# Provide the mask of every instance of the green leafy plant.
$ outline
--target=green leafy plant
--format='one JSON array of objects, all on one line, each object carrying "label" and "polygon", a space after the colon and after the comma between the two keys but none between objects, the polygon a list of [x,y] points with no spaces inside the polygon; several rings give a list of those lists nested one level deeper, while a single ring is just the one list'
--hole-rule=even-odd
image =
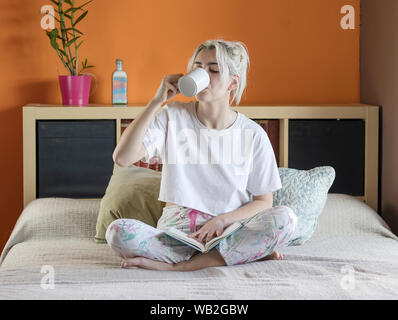
[{"label": "green leafy plant", "polygon": [[[84,70],[95,67],[91,65],[87,65],[87,57],[81,64],[83,65],[78,73],[78,49],[84,41],[80,39],[83,33],[76,28],[76,25],[82,21],[86,16],[89,11],[82,8],[94,0],[91,0],[80,6],[75,7],[75,0],[49,0],[57,6],[54,10],[57,13],[58,17],[52,16],[59,24],[59,28],[56,27],[50,31],[46,30],[46,32],[50,40],[51,46],[55,49],[63,64],[67,68],[71,75],[80,75]],[[71,48],[74,44],[74,57],[72,53],[73,48]],[[77,44],[77,39],[80,42]]]}]

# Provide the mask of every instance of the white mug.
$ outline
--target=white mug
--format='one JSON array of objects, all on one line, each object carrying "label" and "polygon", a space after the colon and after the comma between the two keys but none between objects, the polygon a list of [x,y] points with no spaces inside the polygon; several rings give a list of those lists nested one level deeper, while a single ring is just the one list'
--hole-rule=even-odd
[{"label": "white mug", "polygon": [[207,88],[210,82],[210,78],[208,73],[204,68],[198,68],[193,71],[178,79],[178,89],[184,96],[189,97],[196,95],[203,90]]}]

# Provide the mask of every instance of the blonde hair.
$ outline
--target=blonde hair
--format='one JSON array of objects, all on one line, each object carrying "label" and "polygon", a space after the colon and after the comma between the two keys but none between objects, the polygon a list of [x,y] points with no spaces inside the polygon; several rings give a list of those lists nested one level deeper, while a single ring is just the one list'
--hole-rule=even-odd
[{"label": "blonde hair", "polygon": [[231,105],[235,99],[237,105],[239,104],[244,90],[246,86],[247,76],[247,72],[250,62],[247,47],[243,42],[237,41],[228,41],[221,39],[216,39],[212,40],[208,40],[200,44],[196,49],[192,56],[189,60],[187,68],[187,72],[191,72],[194,61],[199,52],[204,49],[210,50],[211,49],[215,49],[217,62],[219,66],[222,79],[226,80],[228,76],[239,75],[239,83],[236,89],[232,90],[233,96],[230,102]]}]

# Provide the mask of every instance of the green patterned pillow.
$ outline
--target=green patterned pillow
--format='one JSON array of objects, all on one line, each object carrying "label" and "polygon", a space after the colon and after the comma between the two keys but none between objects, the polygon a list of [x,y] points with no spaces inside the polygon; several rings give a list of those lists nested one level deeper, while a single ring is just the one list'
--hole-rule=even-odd
[{"label": "green patterned pillow", "polygon": [[297,228],[287,245],[300,245],[306,242],[312,235],[316,228],[318,218],[322,211],[326,203],[328,192],[334,181],[335,177],[335,171],[333,167],[329,166],[324,166],[306,170],[301,170],[289,168],[278,168],[282,184],[282,188],[273,193],[273,206],[281,205],[285,205],[289,207],[296,213],[298,220]]}]

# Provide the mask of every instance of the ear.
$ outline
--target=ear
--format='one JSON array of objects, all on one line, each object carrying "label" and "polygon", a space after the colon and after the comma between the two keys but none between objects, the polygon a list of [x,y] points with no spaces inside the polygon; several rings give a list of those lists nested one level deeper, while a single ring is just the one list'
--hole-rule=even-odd
[{"label": "ear", "polygon": [[239,85],[240,79],[239,75],[234,75],[231,80],[230,84],[228,88],[228,90],[232,91],[233,90],[237,89],[238,85]]}]

